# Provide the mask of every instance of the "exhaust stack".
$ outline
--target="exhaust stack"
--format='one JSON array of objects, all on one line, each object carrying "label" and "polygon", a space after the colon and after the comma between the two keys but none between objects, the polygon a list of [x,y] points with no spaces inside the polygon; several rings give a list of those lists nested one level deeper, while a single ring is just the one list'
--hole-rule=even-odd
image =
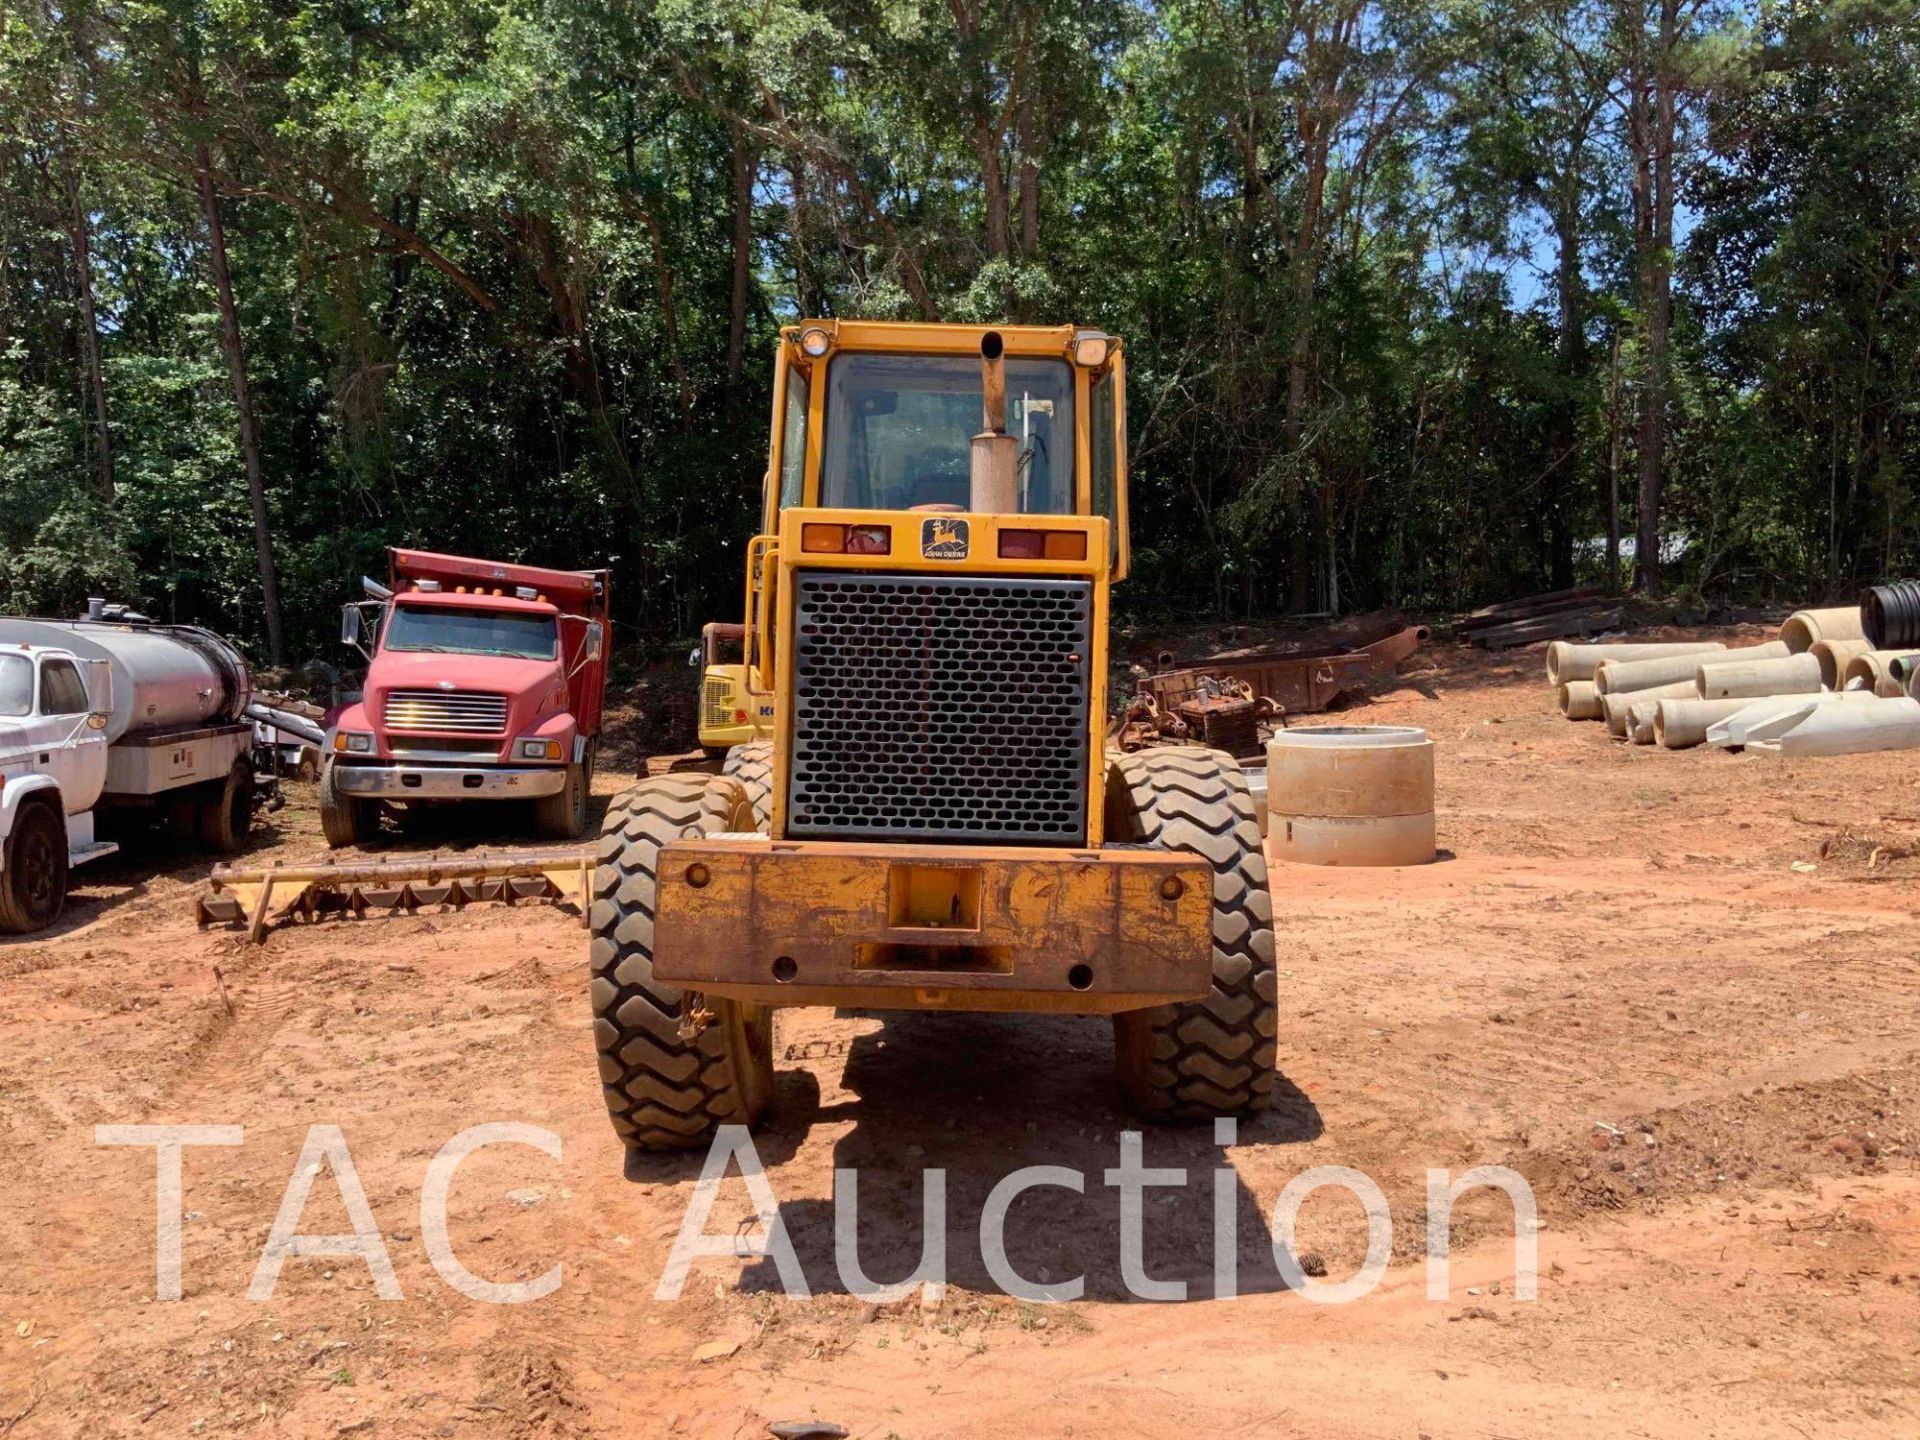
[{"label": "exhaust stack", "polygon": [[975,513],[1018,513],[1017,476],[1019,441],[1005,431],[1005,383],[1004,342],[998,331],[988,331],[981,339],[983,394],[983,431],[971,438],[969,510]]}]

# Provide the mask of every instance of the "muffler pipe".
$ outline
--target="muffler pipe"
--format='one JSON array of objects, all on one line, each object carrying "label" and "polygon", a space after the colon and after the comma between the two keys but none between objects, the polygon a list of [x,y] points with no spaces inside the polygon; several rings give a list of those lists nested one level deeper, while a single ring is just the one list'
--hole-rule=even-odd
[{"label": "muffler pipe", "polygon": [[1003,336],[995,330],[983,334],[980,347],[983,389],[983,431],[971,439],[969,510],[975,513],[1010,514],[1018,512],[1017,483],[1018,441],[1005,431],[1006,392]]}]

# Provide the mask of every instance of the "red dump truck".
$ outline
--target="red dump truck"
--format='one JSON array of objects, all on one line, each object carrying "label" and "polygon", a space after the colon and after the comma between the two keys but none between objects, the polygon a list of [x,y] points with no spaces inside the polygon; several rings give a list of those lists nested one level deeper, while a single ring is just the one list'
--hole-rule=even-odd
[{"label": "red dump truck", "polygon": [[388,585],[362,580],[369,598],[342,607],[342,642],[360,648],[370,661],[362,698],[336,714],[327,730],[320,790],[323,829],[330,848],[350,846],[375,834],[383,805],[414,806],[477,801],[531,801],[536,830],[549,839],[583,835],[606,681],[608,572],[559,570],[392,548]]}]

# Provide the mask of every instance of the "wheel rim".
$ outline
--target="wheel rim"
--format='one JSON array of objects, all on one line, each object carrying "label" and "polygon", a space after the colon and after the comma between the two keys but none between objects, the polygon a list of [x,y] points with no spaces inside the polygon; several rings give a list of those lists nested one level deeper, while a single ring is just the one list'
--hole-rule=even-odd
[{"label": "wheel rim", "polygon": [[50,837],[42,827],[36,826],[26,835],[19,858],[21,894],[29,910],[36,914],[44,913],[53,901],[57,883],[57,861]]}]

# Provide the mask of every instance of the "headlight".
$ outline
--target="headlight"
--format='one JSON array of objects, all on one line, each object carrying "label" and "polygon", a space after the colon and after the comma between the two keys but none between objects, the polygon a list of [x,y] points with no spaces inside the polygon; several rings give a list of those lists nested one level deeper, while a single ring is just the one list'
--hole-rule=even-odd
[{"label": "headlight", "polygon": [[518,758],[530,760],[558,761],[564,758],[563,745],[557,740],[533,738],[522,738],[516,742],[516,753]]},{"label": "headlight", "polygon": [[364,754],[373,754],[375,749],[375,737],[371,732],[342,731],[335,732],[333,747],[337,753]]}]

